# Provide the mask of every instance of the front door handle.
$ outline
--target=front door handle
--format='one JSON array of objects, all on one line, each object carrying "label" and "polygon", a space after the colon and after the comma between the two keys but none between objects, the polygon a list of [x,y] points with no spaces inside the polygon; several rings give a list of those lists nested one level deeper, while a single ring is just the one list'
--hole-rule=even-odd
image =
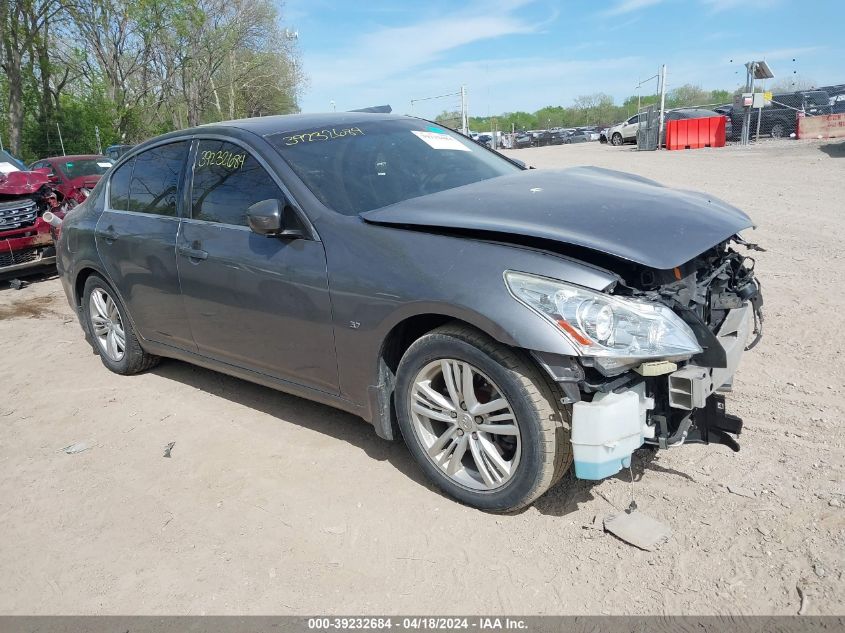
[{"label": "front door handle", "polygon": [[179,253],[193,260],[205,260],[208,256],[208,252],[203,250],[181,246],[177,249]]}]

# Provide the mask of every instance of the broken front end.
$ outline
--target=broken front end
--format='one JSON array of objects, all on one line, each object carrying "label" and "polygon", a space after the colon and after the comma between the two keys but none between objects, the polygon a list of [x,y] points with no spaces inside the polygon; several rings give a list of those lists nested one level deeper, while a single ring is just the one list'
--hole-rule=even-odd
[{"label": "broken front end", "polygon": [[22,270],[38,268],[53,264],[55,260],[54,242],[56,237],[56,229],[43,219],[44,214],[49,211],[63,218],[63,209],[58,202],[56,194],[49,184],[47,175],[39,172],[14,171],[0,176],[0,276],[11,274],[19,274]]},{"label": "broken front end", "polygon": [[603,479],[630,465],[631,453],[646,443],[664,449],[690,443],[723,444],[738,452],[742,420],[726,412],[724,393],[730,391],[743,352],[755,346],[762,335],[762,292],[754,273],[754,259],[737,251],[741,248],[762,250],[736,236],[676,268],[663,272],[628,263],[615,268],[622,279],[609,294],[520,273],[505,274],[514,297],[555,323],[581,353],[577,358],[535,353],[535,357],[560,386],[563,404],[572,405],[572,440],[576,476],[585,479]]}]

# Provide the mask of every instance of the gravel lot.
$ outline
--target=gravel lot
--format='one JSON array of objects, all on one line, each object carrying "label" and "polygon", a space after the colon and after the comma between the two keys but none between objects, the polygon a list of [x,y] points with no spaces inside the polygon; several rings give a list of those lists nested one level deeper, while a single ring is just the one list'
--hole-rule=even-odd
[{"label": "gravel lot", "polygon": [[[669,185],[707,191],[750,212],[760,228],[747,236],[769,249],[756,258],[766,298],[766,337],[744,360],[728,407],[746,420],[738,455],[720,446],[637,453],[633,464],[640,510],[671,525],[673,537],[656,552],[643,552],[586,525],[628,505],[631,490],[627,473],[595,484],[567,478],[530,508],[516,515],[497,516],[468,509],[442,496],[425,482],[402,444],[381,441],[365,422],[344,413],[175,361],[129,379],[108,373],[86,343],[55,278],[44,278],[17,292],[0,283],[0,386],[0,614],[204,614],[407,613],[492,614],[795,614],[802,589],[809,614],[845,614],[845,450],[841,431],[845,403],[845,359],[842,329],[845,306],[845,143],[783,142],[752,148],[645,153],[595,143],[515,151],[513,155],[540,168],[590,164],[639,173]],[[91,448],[69,456],[62,448],[80,441]],[[161,456],[168,442],[175,442],[171,460]]]}]

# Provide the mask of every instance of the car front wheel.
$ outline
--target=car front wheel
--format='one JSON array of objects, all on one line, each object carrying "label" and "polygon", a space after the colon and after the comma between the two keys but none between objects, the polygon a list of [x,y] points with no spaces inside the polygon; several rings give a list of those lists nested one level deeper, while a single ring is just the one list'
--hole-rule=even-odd
[{"label": "car front wheel", "polygon": [[154,366],[159,361],[158,357],[146,353],[141,347],[135,330],[118,295],[104,279],[97,275],[91,275],[86,281],[83,292],[82,303],[83,314],[92,345],[106,367],[115,373],[129,375],[144,371]]},{"label": "car front wheel", "polygon": [[783,138],[786,134],[785,128],[783,124],[779,123],[775,123],[772,127],[770,134],[772,138]]},{"label": "car front wheel", "polygon": [[619,146],[623,145],[623,139],[620,133],[614,133],[612,136],[611,140],[611,144],[615,146]]},{"label": "car front wheel", "polygon": [[482,510],[511,511],[528,505],[541,495],[567,471],[571,463],[568,411],[557,406],[551,387],[528,358],[479,332],[460,325],[446,325],[418,339],[406,352],[399,366],[395,396],[396,409],[401,430],[409,449],[430,480],[454,498]]}]

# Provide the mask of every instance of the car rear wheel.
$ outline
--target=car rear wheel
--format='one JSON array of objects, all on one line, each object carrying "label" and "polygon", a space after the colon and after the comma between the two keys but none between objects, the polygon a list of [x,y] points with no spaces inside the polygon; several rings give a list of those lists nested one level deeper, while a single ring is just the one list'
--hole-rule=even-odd
[{"label": "car rear wheel", "polygon": [[82,304],[83,314],[92,345],[106,367],[115,373],[129,375],[145,371],[158,363],[159,358],[147,353],[141,348],[137,335],[122,303],[116,293],[104,279],[97,275],[91,275],[86,281],[83,292]]},{"label": "car rear wheel", "polygon": [[400,427],[409,449],[430,480],[455,499],[481,509],[496,511],[516,510],[533,502],[561,477],[571,465],[568,411],[557,406],[552,388],[529,360],[513,350],[472,329],[457,325],[446,325],[417,340],[405,353],[398,370],[395,400]]},{"label": "car rear wheel", "polygon": [[619,134],[618,132],[613,134],[611,140],[611,144],[615,146],[619,146],[623,145],[623,139],[620,133]]},{"label": "car rear wheel", "polygon": [[786,131],[784,125],[780,123],[775,123],[772,127],[770,133],[772,138],[782,138],[786,136]]}]

